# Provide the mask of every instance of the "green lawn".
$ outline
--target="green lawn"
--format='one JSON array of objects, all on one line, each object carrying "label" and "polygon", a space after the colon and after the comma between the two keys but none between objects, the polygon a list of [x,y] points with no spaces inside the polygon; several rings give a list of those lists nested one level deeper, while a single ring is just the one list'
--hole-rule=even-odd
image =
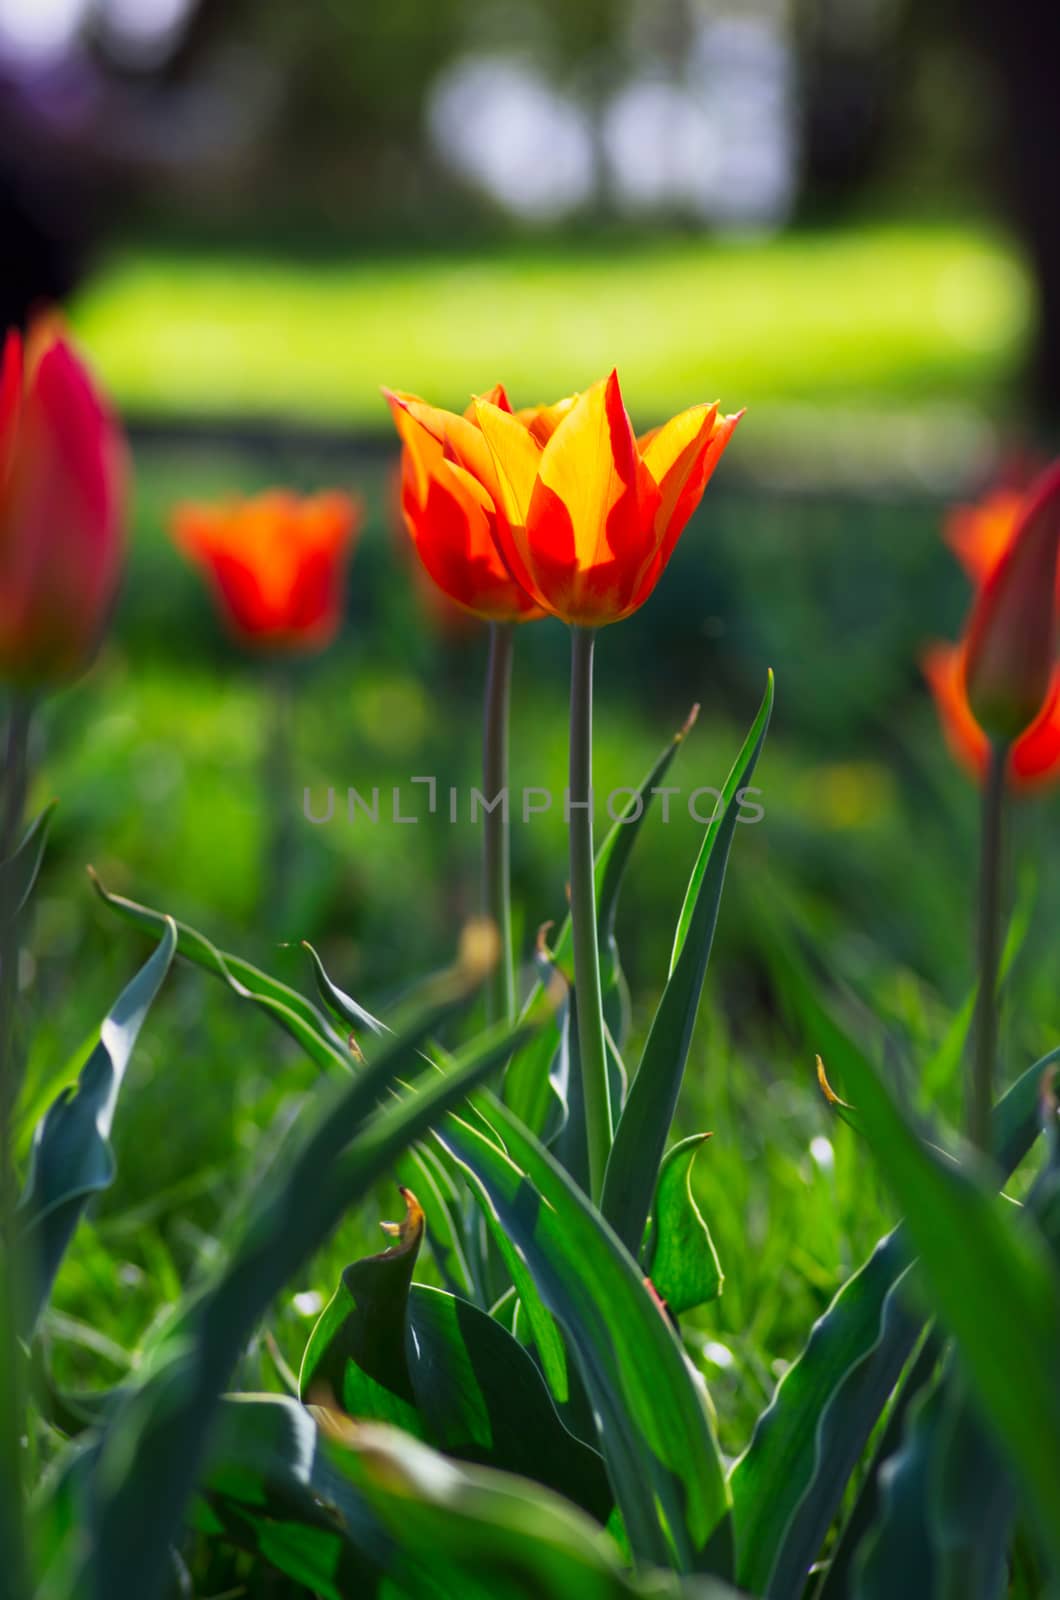
[{"label": "green lawn", "polygon": [[1031,301],[1027,276],[1012,245],[985,225],[877,225],[791,235],[762,243],[680,239],[500,251],[305,263],[252,256],[139,252],[117,257],[74,307],[74,324],[117,398],[126,406],[158,414],[265,413],[383,427],[379,383],[410,388],[453,406],[502,377],[522,402],[571,391],[618,365],[633,411],[646,423],[683,404],[717,396],[726,408],[755,407],[759,438],[815,407],[829,417],[970,404],[996,413],[1027,336]]}]

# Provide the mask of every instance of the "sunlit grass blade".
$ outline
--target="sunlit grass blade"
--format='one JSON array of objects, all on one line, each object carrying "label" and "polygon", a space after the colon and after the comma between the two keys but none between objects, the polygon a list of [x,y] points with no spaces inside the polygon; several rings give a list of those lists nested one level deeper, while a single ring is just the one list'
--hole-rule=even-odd
[{"label": "sunlit grass blade", "polygon": [[63,1256],[87,1202],[114,1181],[114,1162],[109,1137],[125,1072],[140,1029],[170,967],[176,946],[176,929],[166,921],[158,948],[124,989],[100,1027],[99,1041],[80,1073],[76,1088],[62,1090],[35,1129],[27,1178],[15,1214],[23,1278],[18,1327],[25,1338],[31,1335],[47,1299]]},{"label": "sunlit grass blade", "polygon": [[504,1106],[491,1101],[487,1109],[506,1150],[464,1120],[449,1118],[439,1135],[478,1178],[500,1221],[529,1265],[545,1304],[566,1331],[594,1410],[611,1481],[636,1558],[688,1572],[728,1569],[728,1493],[702,1382],[691,1368],[660,1305],[645,1285],[641,1270],[562,1168]]},{"label": "sunlit grass blade", "polygon": [[[347,1043],[339,1037],[324,1015],[299,992],[273,978],[239,957],[219,950],[198,931],[177,921],[177,954],[220,979],[239,997],[259,1005],[296,1040],[310,1058],[322,1069],[349,1072],[354,1064]],[[92,882],[104,903],[127,922],[158,933],[168,919],[163,914],[107,891],[95,873],[91,873]]]},{"label": "sunlit grass blade", "polygon": [[668,980],[652,1022],[642,1057],[615,1132],[600,1208],[629,1251],[635,1254],[640,1248],[688,1056],[713,939],[728,859],[740,809],[740,793],[748,786],[766,736],[774,699],[774,679],[770,672],[762,704],[724,786],[692,872],[677,927]]}]

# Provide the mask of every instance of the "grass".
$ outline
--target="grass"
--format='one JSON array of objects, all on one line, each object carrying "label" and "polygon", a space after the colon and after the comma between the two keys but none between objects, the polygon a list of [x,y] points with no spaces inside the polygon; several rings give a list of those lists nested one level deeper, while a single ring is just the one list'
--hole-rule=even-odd
[{"label": "grass", "polygon": [[726,408],[754,407],[758,438],[783,429],[807,407],[809,423],[935,407],[998,411],[1029,332],[1030,287],[1014,247],[986,225],[877,224],[823,232],[798,232],[767,242],[674,238],[605,244],[322,262],[142,251],[116,257],[73,309],[74,324],[121,404],[151,414],[274,413],[378,429],[386,425],[378,388],[381,380],[462,408],[469,395],[503,376],[518,403],[572,391],[618,365],[634,413],[647,424],[683,404],[718,396]]}]

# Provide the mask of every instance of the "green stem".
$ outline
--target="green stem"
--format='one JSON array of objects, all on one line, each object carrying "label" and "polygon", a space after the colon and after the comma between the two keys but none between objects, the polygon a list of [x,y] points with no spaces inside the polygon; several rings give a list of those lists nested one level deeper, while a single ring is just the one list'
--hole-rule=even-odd
[{"label": "green stem", "polygon": [[[0,905],[0,1547],[4,1551],[5,1575],[0,1586],[5,1594],[18,1595],[26,1591],[26,1564],[20,1439],[25,1425],[21,1360],[15,1336],[16,1280],[10,1221],[15,1197],[12,1127],[20,1080],[19,1044],[16,1025],[19,942],[13,906]],[[32,705],[19,696],[10,706],[0,781],[0,861],[6,860],[17,846],[22,825],[28,778],[28,752]]]},{"label": "green stem", "polygon": [[484,811],[483,870],[483,910],[497,927],[501,942],[500,958],[492,974],[486,992],[488,1021],[515,1020],[515,987],[512,939],[510,885],[510,834],[508,784],[509,709],[514,635],[514,624],[494,622],[490,624],[490,646],[486,688],[483,754],[483,790],[488,806],[502,796],[501,802]]},{"label": "green stem", "polygon": [[998,1042],[998,981],[1001,955],[1003,816],[1008,744],[994,744],[991,749],[983,794],[978,916],[978,985],[974,1029],[974,1052],[968,1104],[967,1124],[970,1141],[980,1150],[988,1150]]},{"label": "green stem", "polygon": [[275,936],[292,937],[292,930],[287,926],[291,911],[295,848],[293,758],[294,695],[288,662],[281,660],[269,663],[266,711],[269,719],[264,760],[267,838],[264,880],[262,888],[266,927]]},{"label": "green stem", "polygon": [[595,893],[592,800],[592,714],[594,631],[573,626],[570,729],[570,767],[568,801],[570,852],[570,886],[580,1067],[587,1140],[591,1198],[599,1204],[613,1136],[604,1027]]}]

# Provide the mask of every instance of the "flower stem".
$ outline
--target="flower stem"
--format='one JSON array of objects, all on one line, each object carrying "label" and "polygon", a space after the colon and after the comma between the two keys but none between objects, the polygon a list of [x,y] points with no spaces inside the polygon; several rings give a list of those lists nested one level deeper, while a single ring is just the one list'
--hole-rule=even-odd
[{"label": "flower stem", "polygon": [[572,627],[572,658],[568,811],[570,848],[570,891],[575,970],[575,991],[581,1080],[585,1115],[591,1199],[599,1203],[613,1136],[604,1028],[595,893],[592,800],[592,715],[594,630]]},{"label": "flower stem", "polygon": [[[16,1023],[19,942],[14,905],[0,904],[0,1543],[7,1568],[7,1592],[20,1595],[26,1587],[21,1451],[24,1405],[20,1354],[15,1336],[17,1291],[16,1266],[11,1234],[14,1187],[12,1127],[20,1080],[19,1045]],[[32,707],[29,701],[17,696],[10,704],[0,780],[0,863],[8,859],[18,844],[23,819],[28,777],[28,750]]]},{"label": "flower stem", "polygon": [[291,937],[292,931],[288,925],[291,912],[296,836],[293,817],[293,757],[294,691],[288,661],[278,660],[269,663],[266,686],[268,723],[264,756],[264,777],[266,793],[265,814],[267,833],[262,891],[264,922],[269,932],[276,936]]},{"label": "flower stem", "polygon": [[968,1103],[967,1124],[970,1141],[981,1151],[989,1148],[994,1075],[998,1040],[998,984],[1001,948],[1003,819],[1008,744],[992,744],[983,793],[978,916],[978,985],[974,1030],[974,1053]]},{"label": "flower stem", "polygon": [[483,789],[488,807],[484,815],[483,870],[483,910],[497,927],[501,943],[501,953],[486,990],[487,1015],[490,1022],[515,1019],[515,989],[510,896],[510,833],[508,787],[509,708],[514,636],[514,624],[495,622],[490,624],[490,645],[486,687],[483,753]]}]

